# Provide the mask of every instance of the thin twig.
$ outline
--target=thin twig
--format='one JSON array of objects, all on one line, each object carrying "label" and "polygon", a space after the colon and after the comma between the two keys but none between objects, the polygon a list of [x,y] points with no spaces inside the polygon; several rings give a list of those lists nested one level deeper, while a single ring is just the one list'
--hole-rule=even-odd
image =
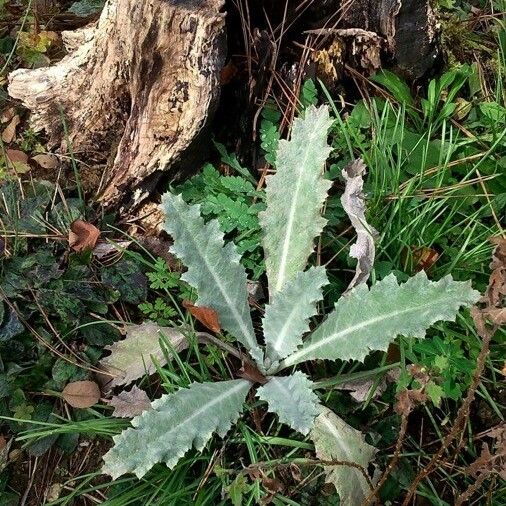
[{"label": "thin twig", "polygon": [[367,506],[373,503],[376,497],[379,497],[379,493],[384,484],[397,465],[400,459],[400,454],[405,438],[408,425],[408,421],[409,413],[402,413],[402,417],[401,422],[399,435],[397,439],[393,456],[388,466],[382,475],[377,484],[366,499],[362,506]]},{"label": "thin twig", "polygon": [[483,339],[482,346],[477,361],[477,366],[473,375],[473,379],[468,391],[465,399],[458,411],[457,416],[450,431],[444,439],[439,449],[433,456],[425,468],[421,470],[415,478],[401,506],[408,506],[421,481],[427,478],[434,470],[444,453],[461,432],[468,417],[471,405],[474,400],[476,392],[481,380],[481,375],[485,366],[485,361],[488,354],[491,339],[497,327],[489,331],[485,326],[483,315],[477,307],[473,307],[471,311],[478,333]]},{"label": "thin twig", "polygon": [[258,462],[250,465],[241,471],[243,473],[248,473],[250,470],[259,469],[270,467],[285,467],[293,464],[297,465],[320,466],[345,466],[357,469],[363,476],[371,490],[373,490],[374,486],[364,467],[357,463],[349,461],[335,460],[325,460],[302,458],[296,458],[291,460],[283,459],[275,459],[270,461]]}]

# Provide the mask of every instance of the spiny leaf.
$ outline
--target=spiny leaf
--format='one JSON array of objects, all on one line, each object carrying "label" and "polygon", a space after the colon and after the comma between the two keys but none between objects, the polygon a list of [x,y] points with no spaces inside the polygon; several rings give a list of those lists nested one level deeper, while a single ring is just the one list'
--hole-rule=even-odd
[{"label": "spiny leaf", "polygon": [[[365,442],[363,434],[347,424],[330,410],[324,407],[320,407],[321,412],[314,422],[314,427],[311,432],[311,438],[315,444],[316,454],[319,459],[327,461],[341,461],[360,465],[367,472],[368,465],[374,457],[376,449]],[[332,466],[325,466],[326,481],[334,485],[340,497],[340,504],[348,506],[361,506],[372,490],[361,470],[345,464]]]},{"label": "spiny leaf", "polygon": [[166,216],[165,230],[174,238],[174,244],[171,250],[189,269],[180,277],[198,291],[197,305],[212,308],[218,313],[221,326],[244,345],[256,361],[261,365],[263,356],[255,337],[248,302],[246,271],[239,262],[240,258],[233,243],[224,244],[223,234],[220,230],[218,222],[213,220],[206,224],[200,215],[200,205],[187,205],[181,197],[166,192],[162,200],[162,208]]},{"label": "spiny leaf", "polygon": [[363,360],[371,350],[386,350],[389,343],[399,335],[423,338],[427,329],[437,321],[454,321],[460,306],[470,306],[479,299],[480,294],[472,288],[470,282],[458,282],[447,276],[436,282],[429,281],[424,271],[422,271],[403,284],[399,285],[393,273],[371,287],[370,291],[366,285],[360,285],[336,303],[334,310],[322,324],[316,329],[303,346],[280,364],[280,369],[308,360],[319,359]]},{"label": "spiny leaf", "polygon": [[266,367],[288,356],[302,344],[302,335],[309,330],[308,319],[317,314],[316,303],[322,299],[322,287],[328,283],[324,267],[312,267],[306,271],[299,273],[285,284],[280,291],[273,295],[271,303],[266,306],[263,321],[263,326],[267,352]]},{"label": "spiny leaf", "polygon": [[305,435],[311,430],[315,418],[319,413],[319,399],[312,389],[313,384],[304,373],[297,371],[292,375],[288,376],[274,376],[264,385],[257,390],[257,396],[262,400],[268,403],[269,411],[277,414],[281,422],[286,424]]},{"label": "spiny leaf", "polygon": [[332,122],[329,117],[328,107],[324,106],[317,108],[311,106],[306,110],[304,119],[298,118],[294,120],[290,141],[280,140],[276,158],[276,174],[267,177],[266,197],[267,209],[260,214],[267,274],[271,296],[280,290],[286,282],[304,269],[308,258],[312,252],[314,239],[321,233],[326,221],[320,214],[321,209],[331,183],[323,178],[324,163],[331,150],[327,143],[327,132]]},{"label": "spiny leaf", "polygon": [[238,418],[251,385],[249,381],[239,379],[214,383],[194,383],[187,389],[181,389],[171,395],[164,395],[152,403],[152,409],[144,412],[132,420],[132,428],[126,430],[113,438],[115,445],[104,457],[105,466],[102,471],[115,479],[125,473],[134,472],[141,479],[156,463],[163,462],[170,468],[174,467],[182,456],[193,446],[198,450],[202,450],[215,431],[222,438]]}]

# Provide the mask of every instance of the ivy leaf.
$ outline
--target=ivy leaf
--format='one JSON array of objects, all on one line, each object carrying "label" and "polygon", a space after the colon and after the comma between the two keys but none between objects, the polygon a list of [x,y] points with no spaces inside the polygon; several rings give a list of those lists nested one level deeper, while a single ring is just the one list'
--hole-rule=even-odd
[{"label": "ivy leaf", "polygon": [[470,282],[458,282],[447,276],[436,282],[430,281],[423,270],[399,286],[393,273],[369,288],[365,285],[360,285],[336,303],[334,311],[327,318],[311,335],[301,348],[286,359],[280,364],[280,369],[308,360],[320,359],[363,360],[371,350],[386,350],[389,343],[399,335],[423,338],[427,329],[437,321],[454,321],[460,307],[470,306],[480,298],[479,292],[473,290]]},{"label": "ivy leaf", "polygon": [[78,16],[82,17],[86,17],[94,14],[102,10],[105,2],[105,0],[78,0],[72,4],[68,10],[72,13]]},{"label": "ivy leaf", "polygon": [[132,304],[138,304],[144,301],[147,297],[147,278],[136,263],[129,259],[124,259],[104,269],[103,268],[101,275],[103,283],[110,286],[119,291],[123,300]]},{"label": "ivy leaf", "polygon": [[145,411],[131,422],[133,427],[114,437],[115,446],[105,455],[103,472],[111,476],[115,479],[128,472],[134,472],[140,479],[155,463],[164,462],[171,470],[183,455],[193,446],[198,450],[202,450],[215,432],[221,437],[225,435],[241,413],[246,396],[251,387],[251,382],[242,379],[211,383],[193,383],[187,389],[183,388],[172,394],[163,396],[152,403],[152,409]]},{"label": "ivy leaf", "polygon": [[[335,460],[360,465],[366,473],[370,463],[373,459],[377,450],[365,442],[363,434],[350,426],[326,407],[320,407],[320,413],[315,420],[314,427],[311,432],[311,438],[314,442],[317,457],[322,460],[329,461]],[[333,466],[325,466],[326,482],[331,483],[335,486],[340,498],[340,504],[348,506],[361,506],[371,491],[370,487],[365,477],[359,469],[345,464],[337,464]]]},{"label": "ivy leaf", "polygon": [[[16,312],[8,307],[6,313],[7,313],[1,321],[0,319],[0,342],[4,342],[8,341],[14,337],[18,335],[24,331],[24,326],[20,321]],[[3,305],[0,299],[0,306],[3,311]]]},{"label": "ivy leaf", "polygon": [[321,209],[332,182],[323,178],[324,163],[330,151],[327,141],[327,132],[332,122],[329,116],[328,108],[324,106],[317,109],[313,105],[306,110],[304,119],[298,118],[294,120],[290,141],[280,140],[276,157],[276,175],[267,176],[266,198],[267,208],[260,215],[260,221],[263,231],[263,242],[269,287],[271,296],[280,290],[285,283],[305,268],[308,258],[312,252],[314,239],[321,233],[326,221],[321,215]]},{"label": "ivy leaf", "polygon": [[314,393],[312,388],[313,384],[304,373],[297,371],[289,376],[272,376],[266,384],[258,388],[257,395],[260,399],[268,403],[269,411],[277,414],[280,422],[285,423],[295,430],[305,435],[309,433],[313,425],[315,417],[319,414],[319,401],[318,396]]}]

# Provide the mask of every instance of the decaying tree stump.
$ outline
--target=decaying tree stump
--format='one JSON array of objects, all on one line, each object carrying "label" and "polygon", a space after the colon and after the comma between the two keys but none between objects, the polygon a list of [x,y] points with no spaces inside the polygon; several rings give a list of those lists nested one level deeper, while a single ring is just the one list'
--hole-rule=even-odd
[{"label": "decaying tree stump", "polygon": [[[174,177],[180,175],[180,162],[197,165],[193,156],[208,133],[205,128],[218,102],[220,73],[225,59],[223,0],[108,0],[96,25],[61,34],[69,54],[54,66],[32,70],[17,70],[10,75],[9,93],[30,109],[32,126],[37,130],[45,130],[49,138],[49,146],[73,151],[78,159],[107,164],[100,191],[101,200],[106,206],[124,203],[126,207],[135,207],[153,188],[164,170]],[[285,4],[268,0],[241,0],[249,3],[252,23],[264,19],[271,29],[271,19],[281,16],[281,33],[286,29],[285,56],[279,57],[275,40],[270,41],[265,24],[247,26],[246,33],[267,36],[266,54],[251,41],[257,50],[257,70],[248,74],[258,91],[252,94],[260,101],[250,100],[256,108],[272,90],[267,84],[269,77],[285,67],[290,72],[285,84],[291,85],[292,69],[299,69],[294,84],[307,76],[306,71],[315,67],[317,76],[335,83],[341,79],[345,67],[353,68],[368,76],[387,62],[392,63],[409,78],[421,77],[432,65],[438,50],[434,19],[429,0],[312,0],[307,10],[298,8],[297,0],[289,0],[287,10]],[[308,59],[304,65],[295,47],[309,48]],[[237,34],[246,28],[236,23]],[[236,48],[238,53],[247,52],[245,48]]]},{"label": "decaying tree stump", "polygon": [[10,75],[9,93],[31,110],[31,125],[36,130],[46,130],[50,146],[59,146],[66,151],[69,143],[78,159],[97,152],[105,159],[112,153],[114,157],[105,174],[101,200],[106,204],[115,204],[124,199],[126,193],[134,204],[142,199],[142,188],[156,181],[162,172],[175,163],[201,131],[216,105],[219,94],[219,74],[225,58],[223,0],[108,0],[97,24],[72,32],[63,32],[63,38],[69,54],[54,66],[32,70],[20,69]]}]

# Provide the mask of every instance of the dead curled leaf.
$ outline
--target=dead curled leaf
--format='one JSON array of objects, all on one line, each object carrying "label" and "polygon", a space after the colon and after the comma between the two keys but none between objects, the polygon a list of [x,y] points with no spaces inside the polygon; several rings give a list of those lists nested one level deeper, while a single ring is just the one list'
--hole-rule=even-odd
[{"label": "dead curled leaf", "polygon": [[269,380],[252,364],[248,362],[243,362],[241,368],[237,371],[237,376],[249,380],[255,384],[257,383],[261,385],[265,385]]},{"label": "dead curled leaf", "polygon": [[218,315],[214,309],[207,307],[194,305],[190,300],[183,301],[183,306],[201,323],[207,328],[216,333],[220,333],[221,327]]},{"label": "dead curled leaf", "polygon": [[[398,367],[389,371],[378,381],[374,378],[362,378],[348,381],[340,384],[335,387],[338,390],[347,391],[356,402],[364,402],[369,396],[371,392],[372,399],[378,399],[385,391],[388,385],[388,384],[397,382],[399,380],[400,370]],[[372,392],[370,391],[374,385],[374,391]]]},{"label": "dead curled leaf", "polygon": [[345,180],[345,190],[341,198],[343,208],[348,216],[357,235],[357,239],[350,249],[350,257],[358,259],[354,277],[347,288],[344,294],[348,293],[355,287],[367,281],[369,277],[374,263],[375,253],[375,246],[374,242],[378,232],[366,222],[365,215],[365,198],[363,192],[363,177],[366,172],[366,166],[361,159],[356,159],[342,170],[342,175]]},{"label": "dead curled leaf", "polygon": [[66,385],[62,393],[64,400],[70,405],[75,408],[87,408],[92,406],[100,400],[101,394],[98,384],[93,381],[86,380],[73,382]]},{"label": "dead curled leaf", "polygon": [[100,231],[93,225],[83,220],[78,219],[71,224],[68,239],[70,247],[76,252],[80,252],[87,249],[93,249],[95,246],[100,235]]},{"label": "dead curled leaf", "polygon": [[395,412],[401,415],[408,416],[413,410],[416,406],[420,404],[424,404],[427,400],[427,396],[422,390],[424,389],[411,390],[405,389],[398,393],[397,397],[397,401],[394,407]]},{"label": "dead curled leaf", "polygon": [[114,396],[109,400],[104,401],[108,404],[114,407],[113,416],[124,418],[132,418],[151,408],[151,402],[145,391],[135,385],[128,391],[122,391],[116,396]]}]

